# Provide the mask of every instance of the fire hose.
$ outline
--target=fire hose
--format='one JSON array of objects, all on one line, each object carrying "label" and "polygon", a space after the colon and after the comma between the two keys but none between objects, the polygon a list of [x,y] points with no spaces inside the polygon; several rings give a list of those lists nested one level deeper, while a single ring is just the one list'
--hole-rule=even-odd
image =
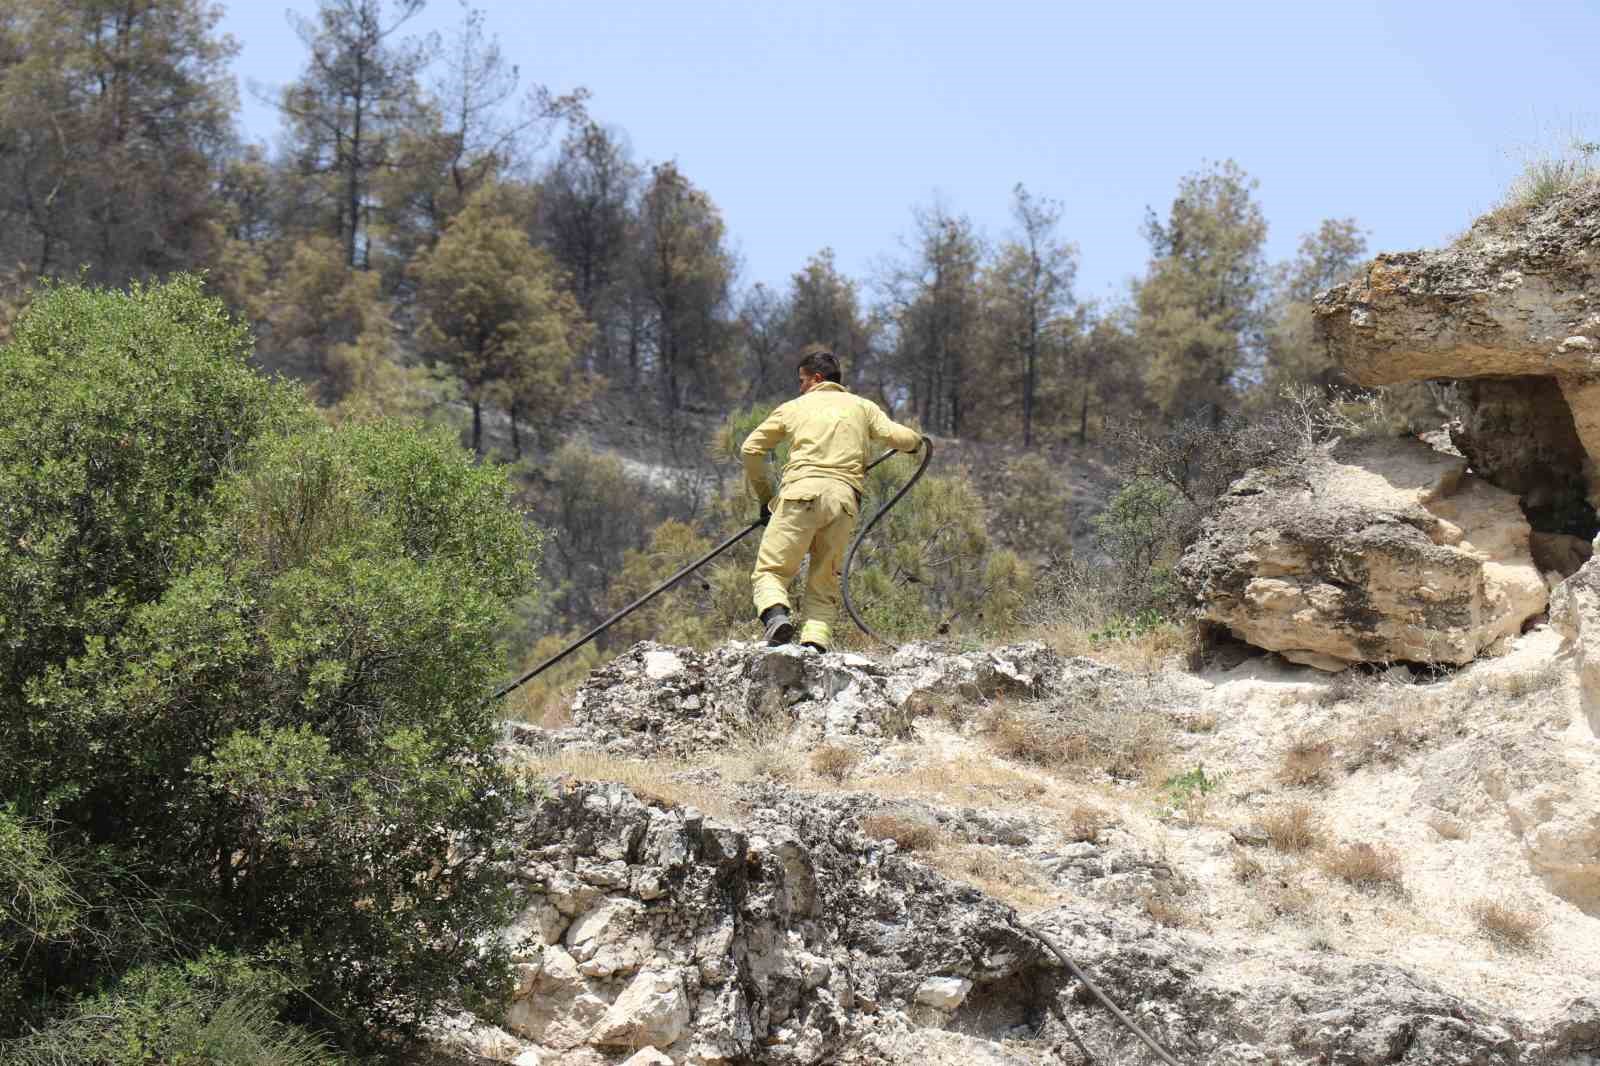
[{"label": "fire hose", "polygon": [[[696,570],[718,557],[756,529],[766,524],[763,518],[734,533],[701,558],[685,566],[662,583],[618,611],[550,658],[497,690],[490,700],[499,700],[578,650],[621,620],[673,587]],[[869,628],[856,611],[849,594],[849,571],[856,552],[865,536],[894,505],[899,502],[923,475],[932,457],[932,444],[923,436],[920,446],[923,456],[918,468],[904,486],[880,508],[859,532],[847,554],[842,575],[844,601],[851,618],[870,637],[884,643],[883,638]],[[888,451],[865,467],[869,471],[900,452]]]}]

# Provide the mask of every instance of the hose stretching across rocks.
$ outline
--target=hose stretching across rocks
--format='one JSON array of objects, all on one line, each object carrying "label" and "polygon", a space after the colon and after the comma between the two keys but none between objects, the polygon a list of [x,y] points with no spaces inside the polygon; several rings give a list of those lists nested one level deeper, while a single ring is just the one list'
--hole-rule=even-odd
[{"label": "hose stretching across rocks", "polygon": [[[765,520],[758,520],[727,538],[706,555],[684,567],[661,584],[618,611],[550,658],[499,689],[490,698],[490,702],[502,698],[573,653],[616,623],[675,585],[703,565],[722,554],[747,535],[765,524]],[[925,450],[922,462],[911,478],[873,517],[858,535],[847,556],[842,577],[845,603],[853,620],[868,635],[884,643],[888,643],[866,626],[854,609],[849,596],[848,577],[851,561],[864,536],[920,479],[932,456],[932,444],[924,436],[920,446]],[[888,451],[866,466],[868,471],[901,452]]]},{"label": "hose stretching across rocks", "polygon": [[[1182,1066],[1179,1062],[1158,1042],[1119,1008],[1087,975],[1071,958],[1055,939],[1037,928],[1023,924],[1013,913],[1008,923],[1019,932],[1034,937],[1062,962],[1071,973],[1112,1013],[1116,1020],[1137,1037],[1169,1066]],[[1068,1032],[1081,1051],[1087,1056],[1088,1052],[1068,1022]]]}]

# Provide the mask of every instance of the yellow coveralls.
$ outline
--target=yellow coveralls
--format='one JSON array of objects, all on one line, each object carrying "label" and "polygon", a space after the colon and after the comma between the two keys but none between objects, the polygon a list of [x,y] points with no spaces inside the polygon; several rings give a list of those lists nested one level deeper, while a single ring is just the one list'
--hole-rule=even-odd
[{"label": "yellow coveralls", "polygon": [[[754,604],[758,615],[774,605],[790,606],[786,590],[807,554],[811,555],[799,641],[830,648],[832,627],[840,601],[840,568],[855,526],[871,441],[883,442],[900,451],[915,451],[921,439],[915,431],[890,420],[876,403],[850,393],[837,383],[821,382],[801,396],[777,407],[743,442],[741,454],[749,489],[765,510],[771,504],[771,516],[763,534],[752,579]],[[765,454],[787,438],[792,444],[776,500],[765,466]]]}]

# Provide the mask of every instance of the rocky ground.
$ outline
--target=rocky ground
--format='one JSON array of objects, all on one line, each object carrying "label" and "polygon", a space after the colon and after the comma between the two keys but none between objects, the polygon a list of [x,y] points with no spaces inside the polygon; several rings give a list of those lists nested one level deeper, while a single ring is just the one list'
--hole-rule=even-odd
[{"label": "rocky ground", "polygon": [[731,644],[705,654],[642,643],[589,678],[564,729],[509,725],[503,753],[547,789],[521,829],[524,916],[506,935],[518,951],[519,999],[501,1029],[442,1024],[436,1040],[459,1055],[522,1063],[1077,1063],[1074,1031],[1097,1062],[1157,1061],[1052,956],[1029,929],[1044,930],[1183,1063],[1310,1062],[1586,1063],[1600,1061],[1600,755],[1560,634],[1542,626],[1519,638],[1506,656],[1435,676],[1349,671],[1335,676],[1238,647],[1204,672],[1129,673],[1088,659],[1060,659],[1041,643],[978,652],[916,644],[880,658]]}]

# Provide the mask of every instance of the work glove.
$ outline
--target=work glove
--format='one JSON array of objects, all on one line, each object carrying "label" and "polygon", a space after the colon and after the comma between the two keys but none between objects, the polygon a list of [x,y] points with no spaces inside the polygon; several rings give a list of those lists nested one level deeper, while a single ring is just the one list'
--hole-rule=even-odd
[{"label": "work glove", "polygon": [[759,505],[758,516],[755,523],[764,526],[769,522],[771,515],[770,507],[772,500],[764,501]]}]

